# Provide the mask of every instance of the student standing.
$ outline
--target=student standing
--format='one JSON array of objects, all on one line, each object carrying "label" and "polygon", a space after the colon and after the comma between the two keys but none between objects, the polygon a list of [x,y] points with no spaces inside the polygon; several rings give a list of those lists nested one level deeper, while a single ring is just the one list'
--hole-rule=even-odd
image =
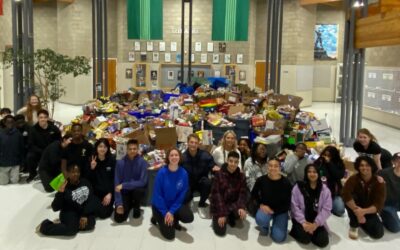
[{"label": "student standing", "polygon": [[346,182],[344,186],[342,195],[350,221],[349,237],[352,239],[358,239],[358,228],[361,227],[372,239],[378,239],[382,237],[384,233],[382,222],[378,216],[378,213],[382,211],[386,197],[386,191],[385,184],[379,182],[376,173],[378,169],[373,159],[367,156],[359,156],[356,160],[354,165],[358,173],[350,177]]},{"label": "student standing", "polygon": [[36,95],[31,95],[29,98],[27,103],[26,106],[17,111],[17,114],[21,114],[24,115],[25,119],[30,126],[34,126],[38,121],[38,112],[43,109],[42,108],[40,98]]},{"label": "student standing", "polygon": [[23,157],[23,138],[19,131],[15,127],[15,121],[13,115],[8,115],[3,118],[4,125],[4,129],[0,133],[0,185],[5,185],[9,183],[18,183],[19,179],[19,171],[21,160]]},{"label": "student standing", "polygon": [[299,242],[304,244],[308,244],[311,242],[322,249],[329,244],[329,239],[327,221],[331,213],[332,205],[331,193],[328,187],[322,183],[317,167],[313,164],[308,164],[305,169],[305,177],[304,182],[298,182],[294,187],[292,191],[291,204],[291,209],[292,227],[290,235]]},{"label": "student standing", "polygon": [[148,181],[148,174],[147,172],[148,164],[138,153],[138,140],[130,139],[127,144],[127,154],[122,159],[117,161],[115,172],[115,177],[114,181],[115,189],[115,209],[114,218],[117,223],[125,222],[128,217],[130,210],[133,209],[133,218],[139,218],[141,214],[140,209],[140,205],[144,197]]},{"label": "student standing", "polygon": [[212,226],[216,235],[221,236],[225,236],[228,224],[233,228],[236,224],[236,220],[240,218],[243,221],[246,217],[246,205],[248,198],[245,177],[238,167],[240,161],[240,157],[238,153],[234,151],[228,153],[227,163],[223,164],[220,171],[216,172],[213,182],[210,200],[210,210],[212,217]]},{"label": "student standing", "polygon": [[[268,235],[270,230],[270,236],[273,241],[280,243],[286,240],[288,224],[288,212],[290,207],[291,185],[286,177],[282,176],[280,164],[277,159],[270,159],[268,162],[268,174],[264,176],[259,177],[256,182],[251,194],[254,200],[258,200],[259,208],[256,214],[256,222],[259,227],[260,231],[263,235]],[[272,221],[271,231],[270,229],[271,221]]]},{"label": "student standing", "polygon": [[182,226],[179,225],[179,221],[186,223],[191,223],[195,219],[188,203],[184,204],[184,200],[189,188],[189,184],[187,172],[181,165],[181,154],[178,149],[173,148],[168,151],[166,157],[166,165],[159,170],[156,177],[154,187],[152,199],[152,216],[151,221],[154,225],[158,224],[161,233],[164,238],[171,240],[175,238],[175,230],[182,230]]}]

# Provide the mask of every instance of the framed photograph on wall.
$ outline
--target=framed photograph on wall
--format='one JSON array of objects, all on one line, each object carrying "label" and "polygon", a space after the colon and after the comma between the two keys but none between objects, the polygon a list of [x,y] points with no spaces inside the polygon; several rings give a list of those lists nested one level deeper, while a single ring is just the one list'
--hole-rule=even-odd
[{"label": "framed photograph on wall", "polygon": [[159,42],[159,50],[160,52],[164,52],[166,48],[165,47],[166,43],[165,45],[165,42]]},{"label": "framed photograph on wall", "polygon": [[129,68],[126,68],[125,73],[125,78],[128,79],[132,79],[133,74],[133,70]]},{"label": "framed photograph on wall", "polygon": [[237,59],[236,57],[237,61],[236,59],[237,64],[243,64],[243,54],[237,54]]},{"label": "framed photograph on wall", "polygon": [[135,41],[134,44],[134,50],[136,51],[140,51],[141,49],[140,41]]},{"label": "framed photograph on wall", "polygon": [[135,52],[128,52],[128,61],[130,62],[134,62],[135,60]]},{"label": "framed photograph on wall", "polygon": [[171,54],[169,53],[165,53],[164,57],[164,61],[168,63],[171,62]]},{"label": "framed photograph on wall", "polygon": [[226,51],[226,43],[224,42],[220,42],[219,45],[219,52],[221,53],[225,53]]},{"label": "framed photograph on wall", "polygon": [[200,78],[204,78],[205,76],[205,72],[203,71],[197,71],[197,77]]},{"label": "framed photograph on wall", "polygon": [[170,80],[174,80],[174,71],[168,71],[167,74],[167,79]]},{"label": "framed photograph on wall", "polygon": [[207,45],[207,52],[214,52],[214,46],[212,45],[215,45],[211,42],[208,42]]},{"label": "framed photograph on wall", "polygon": [[142,62],[146,62],[147,60],[147,53],[145,52],[141,52],[141,53],[140,57]]},{"label": "framed photograph on wall", "polygon": [[157,52],[153,52],[153,62],[159,62],[159,53]]},{"label": "framed photograph on wall", "polygon": [[195,54],[191,54],[191,62],[194,63],[195,61]]},{"label": "framed photograph on wall", "polygon": [[153,81],[157,81],[158,77],[158,73],[157,70],[151,70],[151,80]]},{"label": "framed photograph on wall", "polygon": [[180,81],[181,81],[182,75],[182,73],[180,69],[177,74],[177,80]]},{"label": "framed photograph on wall", "polygon": [[152,41],[148,41],[147,44],[147,51],[151,51],[149,52],[153,51],[153,42]]},{"label": "framed photograph on wall", "polygon": [[171,52],[176,52],[177,50],[177,42],[171,42]]},{"label": "framed photograph on wall", "polygon": [[177,53],[176,56],[176,63],[181,63],[182,58],[180,53]]},{"label": "framed photograph on wall", "polygon": [[231,63],[231,54],[225,54],[224,57],[224,63],[227,64]]},{"label": "framed photograph on wall", "polygon": [[136,87],[146,87],[146,68],[147,70],[146,64],[136,64]]},{"label": "framed photograph on wall", "polygon": [[221,71],[219,70],[215,70],[214,73],[215,78],[216,77],[220,77],[221,75]]},{"label": "framed photograph on wall", "polygon": [[207,63],[207,56],[209,56],[205,53],[203,53],[202,55],[201,53],[201,58],[200,62],[203,63]]},{"label": "framed photograph on wall", "polygon": [[315,34],[314,41],[314,60],[337,60],[338,52],[338,24],[316,24],[314,30]]},{"label": "framed photograph on wall", "polygon": [[245,81],[246,79],[246,71],[241,70],[240,72],[239,70],[239,81]]},{"label": "framed photograph on wall", "polygon": [[213,54],[213,62],[214,64],[218,64],[219,62],[219,54]]},{"label": "framed photograph on wall", "polygon": [[195,52],[201,52],[202,50],[202,43],[200,42],[195,42]]}]

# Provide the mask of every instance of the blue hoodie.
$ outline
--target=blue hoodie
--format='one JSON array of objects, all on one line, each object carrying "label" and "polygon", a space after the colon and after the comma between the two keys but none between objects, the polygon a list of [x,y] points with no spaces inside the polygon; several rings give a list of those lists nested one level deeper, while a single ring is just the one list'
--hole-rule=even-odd
[{"label": "blue hoodie", "polygon": [[115,187],[122,183],[122,187],[121,193],[115,192],[115,205],[116,207],[123,204],[122,199],[122,193],[139,188],[143,188],[147,186],[148,180],[148,171],[147,173],[148,164],[141,156],[137,155],[132,161],[126,156],[120,160],[117,161],[115,172],[115,183],[114,181]]},{"label": "blue hoodie", "polygon": [[182,167],[178,167],[177,171],[173,172],[168,169],[168,166],[162,167],[157,174],[155,181],[152,199],[152,204],[164,217],[168,211],[174,215],[181,206],[188,190],[188,176],[186,170]]}]

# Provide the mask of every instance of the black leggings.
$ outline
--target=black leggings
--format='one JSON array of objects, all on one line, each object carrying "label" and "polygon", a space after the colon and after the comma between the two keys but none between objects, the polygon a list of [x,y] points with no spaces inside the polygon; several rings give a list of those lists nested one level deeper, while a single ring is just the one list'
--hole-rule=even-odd
[{"label": "black leggings", "polygon": [[77,234],[79,230],[85,231],[94,229],[95,225],[95,217],[91,215],[89,216],[83,216],[88,219],[87,226],[83,229],[79,229],[79,224],[81,216],[78,212],[74,211],[65,211],[61,210],[60,215],[60,219],[61,223],[54,223],[47,219],[42,222],[40,227],[40,231],[43,235],[56,236],[73,236]]},{"label": "black leggings", "polygon": [[350,220],[350,226],[354,228],[356,228],[361,227],[365,232],[368,235],[372,238],[377,239],[382,238],[384,234],[383,224],[377,214],[369,214],[365,215],[366,221],[364,224],[359,224],[359,223],[356,216],[352,210],[348,207],[346,205],[346,209]]},{"label": "black leggings", "polygon": [[143,200],[145,193],[146,190],[142,188],[138,188],[125,193],[121,193],[122,199],[123,204],[122,205],[124,209],[124,213],[122,214],[118,214],[115,210],[114,214],[114,218],[115,222],[120,223],[126,221],[129,215],[129,213],[132,208],[135,209],[140,209],[140,205],[142,200]]},{"label": "black leggings", "polygon": [[166,225],[164,220],[164,216],[153,206],[152,207],[153,217],[156,221],[159,226],[160,231],[163,237],[169,240],[171,240],[175,238],[175,225],[177,225],[180,221],[184,223],[189,223],[193,222],[194,218],[193,212],[191,210],[189,204],[183,204],[174,215],[174,225],[170,226]]},{"label": "black leggings", "polygon": [[327,231],[325,227],[321,226],[316,229],[313,234],[310,234],[305,231],[302,225],[293,219],[292,218],[292,223],[293,225],[290,234],[294,239],[303,244],[308,244],[311,242],[315,245],[321,248],[322,248],[326,247],[329,243],[329,236]]},{"label": "black leggings", "polygon": [[211,181],[209,178],[205,177],[201,177],[197,182],[191,184],[190,188],[187,194],[187,196],[185,200],[185,203],[190,202],[193,198],[193,194],[196,190],[197,191],[201,194],[200,195],[199,207],[203,207],[206,205],[205,203],[209,196],[211,191]]},{"label": "black leggings", "polygon": [[218,223],[218,221],[219,217],[213,217],[212,222],[212,227],[215,234],[219,236],[224,236],[226,233],[227,228],[227,224],[231,222],[231,223],[239,219],[239,216],[237,212],[232,212],[226,217],[226,221],[223,227],[220,227]]}]

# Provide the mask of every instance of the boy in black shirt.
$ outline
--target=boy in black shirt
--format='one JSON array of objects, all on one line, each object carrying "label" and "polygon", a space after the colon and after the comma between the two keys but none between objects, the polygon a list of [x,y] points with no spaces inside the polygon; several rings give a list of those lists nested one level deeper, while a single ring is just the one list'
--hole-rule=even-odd
[{"label": "boy in black shirt", "polygon": [[36,169],[41,158],[43,152],[47,146],[53,142],[61,139],[61,134],[59,129],[52,123],[48,121],[49,114],[47,110],[39,110],[37,114],[38,118],[38,122],[31,128],[28,139],[29,149],[27,156],[27,163],[29,171],[29,176],[27,180],[28,183],[33,180],[37,173]]},{"label": "boy in black shirt", "polygon": [[39,176],[41,180],[43,186],[46,192],[54,192],[53,188],[50,186],[50,182],[61,173],[61,161],[64,149],[68,147],[72,140],[72,134],[68,133],[62,137],[62,141],[56,141],[49,145],[44,151],[41,158],[39,165]]},{"label": "boy in black shirt", "polygon": [[84,137],[83,132],[83,128],[81,124],[73,124],[71,129],[72,135],[72,141],[64,151],[62,158],[61,165],[62,172],[65,174],[66,166],[72,164],[76,164],[80,169],[83,177],[87,178],[89,170],[88,165],[90,158],[93,154],[93,147]]}]

